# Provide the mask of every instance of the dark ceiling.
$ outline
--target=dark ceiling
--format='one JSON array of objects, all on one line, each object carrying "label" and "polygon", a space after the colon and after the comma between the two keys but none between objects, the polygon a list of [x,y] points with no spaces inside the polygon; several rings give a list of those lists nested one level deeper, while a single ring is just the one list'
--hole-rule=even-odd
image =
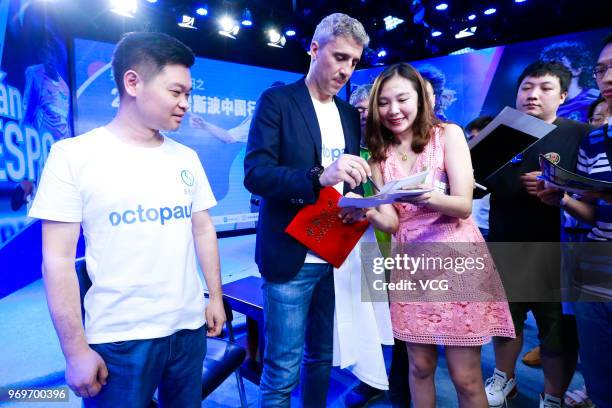
[{"label": "dark ceiling", "polygon": [[[322,17],[333,12],[344,12],[360,20],[371,38],[370,48],[364,55],[362,67],[398,61],[410,61],[443,55],[467,47],[476,49],[603,27],[611,25],[609,1],[597,0],[527,0],[519,4],[512,0],[497,0],[483,1],[469,0],[457,1],[447,0],[448,9],[440,12],[434,8],[440,1],[416,0],[340,0],[334,1],[312,0],[225,1],[159,0],[154,4],[140,0],[135,18],[124,18],[109,12],[109,0],[56,0],[45,3],[51,13],[61,20],[67,36],[96,39],[115,42],[123,32],[139,30],[163,31],[175,36],[189,45],[200,56],[248,64],[302,72],[307,70],[309,58],[305,52],[315,27]],[[252,12],[254,23],[250,28],[242,27],[235,41],[218,35],[216,20],[226,12],[238,18],[246,7]],[[289,40],[283,49],[266,46],[264,30],[272,24],[281,29],[292,25],[298,34]],[[204,4],[208,6],[209,14],[205,17],[196,16],[197,30],[181,29],[176,24],[177,17],[184,13],[194,14],[196,8]],[[387,33],[383,19],[389,15],[405,20],[395,29]],[[474,36],[455,40],[453,34],[472,25],[478,27]],[[377,60],[376,55],[382,47],[388,53],[384,60]],[[492,6],[498,11],[491,15],[484,15],[483,11]],[[435,38],[431,36],[432,30],[439,30],[443,34]],[[478,16],[470,22],[467,18],[472,13]]]}]

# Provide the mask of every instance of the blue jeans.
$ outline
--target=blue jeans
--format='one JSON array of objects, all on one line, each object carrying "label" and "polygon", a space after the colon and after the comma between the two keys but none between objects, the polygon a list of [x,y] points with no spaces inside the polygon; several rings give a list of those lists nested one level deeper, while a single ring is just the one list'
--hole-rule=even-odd
[{"label": "blue jeans", "polygon": [[95,397],[82,399],[85,407],[121,407],[148,408],[157,387],[159,407],[196,408],[201,406],[201,380],[204,357],[206,353],[206,335],[204,327],[194,330],[181,330],[167,337],[153,339],[125,341],[113,343],[93,344],[89,346],[98,353],[105,362],[109,372],[107,383]]},{"label": "blue jeans", "polygon": [[335,302],[334,293],[333,268],[328,264],[308,264],[304,265],[293,279],[285,283],[276,283],[267,281],[263,284],[265,348],[264,353],[264,366],[260,384],[259,407],[290,407],[291,393],[298,383],[299,378],[301,399],[303,407],[325,407],[333,352],[333,319]]},{"label": "blue jeans", "polygon": [[596,302],[577,302],[573,305],[577,323],[580,346],[579,353],[581,360],[581,369],[585,382],[587,393],[597,407],[612,407],[612,392],[610,388],[610,364],[612,360],[612,303]]}]

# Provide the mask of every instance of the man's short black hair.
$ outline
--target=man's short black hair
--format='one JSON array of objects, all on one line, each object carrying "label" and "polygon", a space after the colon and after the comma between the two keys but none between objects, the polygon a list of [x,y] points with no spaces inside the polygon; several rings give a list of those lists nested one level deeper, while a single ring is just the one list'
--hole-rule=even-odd
[{"label": "man's short black hair", "polygon": [[517,83],[517,91],[520,85],[526,77],[533,77],[538,78],[547,75],[556,76],[559,80],[561,93],[567,92],[571,81],[572,75],[571,73],[562,63],[554,61],[543,61],[539,60],[532,63],[525,68],[519,77]]},{"label": "man's short black hair", "polygon": [[471,121],[466,125],[465,130],[469,133],[473,130],[482,131],[494,118],[491,116],[487,115],[483,115],[476,118]]},{"label": "man's short black hair", "polygon": [[150,32],[132,32],[124,35],[115,48],[112,63],[113,73],[119,94],[123,95],[125,91],[123,77],[128,70],[134,69],[147,80],[155,76],[167,65],[180,65],[190,68],[195,62],[195,56],[190,48],[175,38],[162,33]]}]

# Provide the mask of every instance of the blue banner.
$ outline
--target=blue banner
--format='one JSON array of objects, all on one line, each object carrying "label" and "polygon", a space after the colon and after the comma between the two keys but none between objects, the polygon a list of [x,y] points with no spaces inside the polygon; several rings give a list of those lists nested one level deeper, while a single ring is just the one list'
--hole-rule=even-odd
[{"label": "blue banner", "polygon": [[43,8],[16,0],[0,0],[0,133],[0,222],[0,246],[31,222],[26,216],[28,205],[35,193],[36,187],[51,146],[55,141],[72,136],[72,123],[70,103],[70,89],[68,83],[68,62],[65,43],[55,31],[53,23],[48,20]]},{"label": "blue banner", "polygon": [[[243,186],[244,173],[243,162],[249,127],[256,102],[262,92],[269,87],[277,84],[294,82],[300,78],[301,74],[256,67],[201,58],[197,58],[191,70],[193,87],[188,115],[178,131],[166,134],[171,138],[192,148],[197,152],[203,165],[218,203],[210,212],[218,231],[231,230],[254,227],[258,211],[250,194]],[[78,135],[109,122],[115,114],[120,103],[110,64],[114,44],[77,39],[74,41],[76,96],[77,113],[75,126]]]},{"label": "blue banner", "polygon": [[[516,81],[525,67],[538,59],[561,61],[574,73],[566,102],[559,108],[558,115],[586,123],[588,106],[599,94],[592,78],[592,72],[603,38],[612,30],[608,28],[553,37],[545,39],[489,48],[466,53],[410,62],[418,71],[425,71],[428,77],[432,79],[436,101],[435,111],[438,117],[464,126],[473,119],[484,114],[495,116],[506,106],[515,107],[517,88]],[[356,71],[351,78],[351,88],[373,82],[384,66]]]}]

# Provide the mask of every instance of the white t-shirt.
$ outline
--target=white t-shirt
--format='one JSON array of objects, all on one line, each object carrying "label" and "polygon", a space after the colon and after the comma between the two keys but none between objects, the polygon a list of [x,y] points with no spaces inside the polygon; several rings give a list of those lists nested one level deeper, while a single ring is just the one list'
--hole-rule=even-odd
[{"label": "white t-shirt", "polygon": [[84,304],[86,312],[85,327],[87,341],[91,344],[164,337],[182,329],[197,329],[205,323],[202,279],[198,272],[192,232],[191,214],[214,206],[216,201],[197,155],[194,151],[166,137],[161,146],[152,148],[140,147],[127,144],[102,127],[77,137],[60,141],[53,145],[43,173],[42,179],[29,215],[33,218],[82,224],[86,245],[86,263],[92,286],[85,296]]},{"label": "white t-shirt", "polygon": [[474,199],[472,207],[472,217],[478,228],[489,229],[489,222],[490,200],[490,194],[488,194],[483,197],[479,199]]},{"label": "white t-shirt", "polygon": [[[326,168],[339,158],[345,152],[345,140],[339,112],[337,107],[334,101],[323,103],[311,97],[315,110],[321,134],[322,146],[322,150],[321,155],[322,161],[321,165]],[[308,251],[305,261],[305,263],[328,263],[316,255],[312,251]],[[335,184],[334,188],[341,194],[343,193],[343,182]]]}]

